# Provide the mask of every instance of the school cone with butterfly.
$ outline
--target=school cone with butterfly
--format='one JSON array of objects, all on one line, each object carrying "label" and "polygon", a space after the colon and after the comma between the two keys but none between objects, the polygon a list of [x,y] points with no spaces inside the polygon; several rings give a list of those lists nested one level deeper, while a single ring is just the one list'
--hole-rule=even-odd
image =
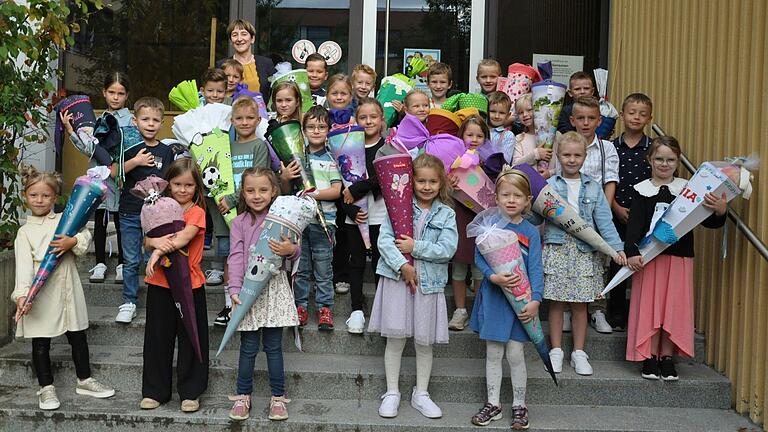
[{"label": "school cone with butterfly", "polygon": [[[403,235],[413,237],[413,188],[411,180],[413,173],[412,157],[408,154],[396,154],[376,159],[373,164],[376,170],[387,211],[393,230],[395,238],[399,239]],[[411,254],[403,254],[412,266],[414,262]]]}]

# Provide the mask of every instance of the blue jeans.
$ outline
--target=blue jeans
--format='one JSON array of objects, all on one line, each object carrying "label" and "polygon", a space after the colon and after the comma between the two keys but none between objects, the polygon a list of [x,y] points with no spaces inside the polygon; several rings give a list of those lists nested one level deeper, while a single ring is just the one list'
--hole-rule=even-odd
[{"label": "blue jeans", "polygon": [[139,214],[127,213],[120,212],[120,230],[122,239],[123,269],[123,298],[125,303],[131,303],[136,304],[138,299],[139,281],[139,266],[144,262],[143,235]]},{"label": "blue jeans", "polygon": [[268,328],[264,327],[255,331],[240,331],[241,339],[237,383],[237,395],[251,394],[253,390],[253,380],[255,361],[259,350],[260,340],[263,345],[263,350],[266,354],[268,374],[272,396],[281,396],[285,394],[285,382],[282,347],[282,338],[283,328]]},{"label": "blue jeans", "polygon": [[[297,306],[307,307],[311,282],[310,278],[313,274],[316,288],[315,295],[315,301],[317,308],[324,307],[333,307],[334,299],[333,271],[332,267],[333,253],[333,245],[329,240],[322,226],[318,224],[309,224],[302,233],[301,254],[297,275],[294,285],[295,302]],[[328,225],[328,229],[331,239],[335,238],[335,226]]]}]

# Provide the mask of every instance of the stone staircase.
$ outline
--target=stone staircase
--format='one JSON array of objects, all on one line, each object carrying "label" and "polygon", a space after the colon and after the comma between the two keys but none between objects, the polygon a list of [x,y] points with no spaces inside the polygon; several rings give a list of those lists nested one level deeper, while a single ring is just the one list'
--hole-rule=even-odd
[{"label": "stone staircase", "polygon": [[[78,261],[91,319],[88,335],[94,376],[116,387],[117,396],[103,401],[74,394],[74,369],[65,337],[55,338],[51,353],[57,388],[62,404],[58,411],[42,412],[37,408],[36,382],[31,363],[31,344],[20,339],[0,349],[0,430],[46,430],[82,432],[88,430],[134,431],[138,430],[191,431],[311,430],[316,431],[475,431],[469,420],[485,401],[485,345],[472,331],[451,332],[451,344],[436,346],[430,393],[443,410],[443,419],[427,420],[409,406],[410,389],[415,384],[415,363],[412,343],[406,344],[401,375],[402,402],[399,417],[385,420],[377,415],[380,395],[386,390],[383,363],[385,340],[377,335],[350,335],[343,324],[350,312],[349,295],[337,295],[335,310],[336,331],[329,333],[318,332],[313,310],[310,306],[310,322],[302,332],[304,352],[298,352],[293,343],[292,331],[287,329],[284,341],[287,396],[294,400],[289,405],[290,420],[272,423],[267,419],[268,389],[265,355],[259,355],[255,372],[253,409],[249,420],[237,423],[227,418],[231,403],[225,397],[233,392],[238,362],[239,337],[232,340],[219,358],[211,354],[209,386],[201,401],[201,410],[192,414],[181,413],[176,399],[153,411],[139,410],[144,322],[142,290],[138,317],[128,326],[113,322],[121,298],[121,285],[114,284],[112,272],[105,283],[89,284],[87,270],[95,263],[92,254]],[[737,431],[760,429],[731,410],[730,381],[702,363],[700,358],[679,361],[678,370],[682,380],[671,383],[641,379],[637,365],[623,361],[626,340],[625,333],[599,334],[590,329],[587,349],[596,374],[590,377],[577,376],[566,363],[556,388],[529,343],[526,349],[531,430],[550,431],[590,430],[599,431]],[[223,305],[223,288],[210,286],[207,290],[210,349],[217,349],[224,329],[212,327],[213,318]],[[511,403],[511,384],[505,375],[501,398],[507,417]],[[373,277],[368,272],[364,291],[371,304],[374,292]],[[487,429],[508,429],[508,418],[490,424]],[[697,336],[696,350],[699,357],[704,351],[704,339]],[[452,294],[447,292],[449,313],[453,310]],[[570,352],[570,338],[566,336],[565,352]]]}]

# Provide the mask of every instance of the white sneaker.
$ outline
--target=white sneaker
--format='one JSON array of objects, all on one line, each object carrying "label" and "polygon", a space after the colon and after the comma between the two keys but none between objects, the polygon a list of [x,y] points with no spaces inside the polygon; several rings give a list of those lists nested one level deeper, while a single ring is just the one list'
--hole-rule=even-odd
[{"label": "white sneaker", "polygon": [[57,396],[54,385],[50,385],[43,387],[35,393],[38,395],[39,404],[39,408],[43,410],[54,410],[60,408],[60,402]]},{"label": "white sneaker", "polygon": [[109,398],[115,394],[115,390],[108,386],[95,380],[94,378],[90,377],[83,381],[77,380],[76,392],[77,394],[90,396],[96,398]]},{"label": "white sneaker", "polygon": [[206,276],[205,284],[209,286],[214,286],[221,285],[224,281],[224,272],[220,270],[214,269],[210,269],[205,272]]},{"label": "white sneaker", "polygon": [[345,294],[349,292],[350,288],[350,284],[346,282],[337,282],[335,285],[335,292],[338,294]]},{"label": "white sneaker", "polygon": [[401,394],[398,392],[388,392],[381,396],[382,402],[378,411],[379,415],[384,418],[392,418],[397,417]]},{"label": "white sneaker", "polygon": [[592,314],[590,321],[591,325],[597,332],[602,333],[609,334],[613,332],[612,327],[608,323],[603,312],[599,310]]},{"label": "white sneaker", "polygon": [[365,320],[364,315],[362,310],[356,310],[351,313],[350,317],[346,321],[347,329],[349,333],[357,334],[361,334],[364,332]]},{"label": "white sneaker", "polygon": [[563,320],[562,331],[565,332],[571,332],[572,325],[571,322],[571,312],[569,311],[564,311],[563,314]]},{"label": "white sneaker", "polygon": [[119,323],[127,323],[125,324],[131,323],[133,318],[135,318],[137,314],[136,309],[136,305],[132,303],[124,303],[123,305],[119,306],[117,315],[115,321]]},{"label": "white sneaker", "polygon": [[107,270],[107,266],[103,263],[99,263],[91,269],[89,271],[91,274],[89,278],[89,282],[104,282],[105,278],[105,274]]},{"label": "white sneaker", "polygon": [[418,392],[414,386],[411,398],[411,406],[425,416],[425,417],[434,419],[442,417],[442,410],[432,401],[428,392]]},{"label": "white sneaker", "polygon": [[469,316],[465,308],[458,309],[458,307],[454,312],[451,319],[448,324],[449,330],[453,330],[458,331],[464,330],[469,321]]},{"label": "white sneaker", "polygon": [[592,375],[593,371],[592,367],[588,361],[588,356],[583,350],[578,350],[571,353],[570,365],[574,368],[575,372],[580,375]]},{"label": "white sneaker", "polygon": [[562,373],[562,366],[564,355],[564,351],[560,348],[554,348],[549,351],[550,361],[551,359],[552,368],[554,373]]},{"label": "white sneaker", "polygon": [[115,281],[117,283],[123,283],[123,264],[118,264],[115,270],[116,272]]}]

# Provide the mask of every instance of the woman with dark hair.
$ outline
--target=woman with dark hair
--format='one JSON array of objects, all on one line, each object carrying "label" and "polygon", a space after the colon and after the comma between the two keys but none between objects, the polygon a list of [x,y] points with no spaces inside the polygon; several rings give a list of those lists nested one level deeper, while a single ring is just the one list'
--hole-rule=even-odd
[{"label": "woman with dark hair", "polygon": [[[252,47],[255,42],[256,36],[256,32],[253,24],[246,20],[240,19],[236,19],[230,23],[227,29],[231,44],[234,50],[233,58],[238,61],[243,65],[244,70],[241,82],[248,85],[249,91],[257,91],[261,93],[266,101],[270,96],[270,84],[267,78],[275,73],[274,63],[270,58],[253,54]],[[222,59],[217,62],[217,67],[221,67],[221,65],[225,59]]]}]

